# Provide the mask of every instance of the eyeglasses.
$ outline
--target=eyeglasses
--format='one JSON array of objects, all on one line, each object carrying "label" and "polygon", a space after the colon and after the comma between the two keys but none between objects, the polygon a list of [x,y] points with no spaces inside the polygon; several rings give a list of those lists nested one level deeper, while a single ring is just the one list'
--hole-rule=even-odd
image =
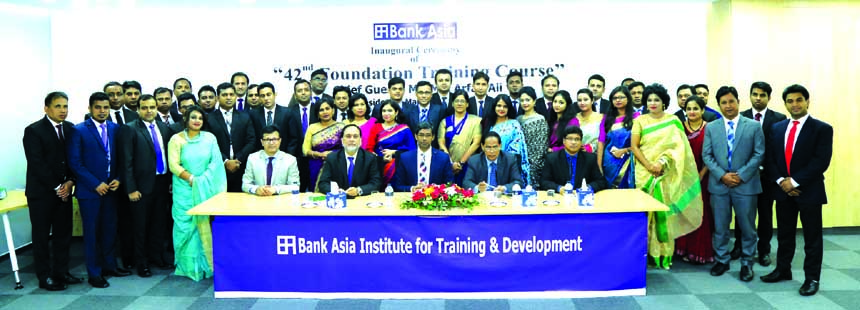
[{"label": "eyeglasses", "polygon": [[416,92],[416,94],[421,95],[431,95],[432,93],[433,92],[425,91],[420,91]]},{"label": "eyeglasses", "polygon": [[625,96],[616,96],[612,98],[614,101],[618,101],[625,100],[628,98]]},{"label": "eyeglasses", "polygon": [[269,138],[267,139],[262,139],[263,142],[268,143],[275,143],[281,140],[280,138]]}]

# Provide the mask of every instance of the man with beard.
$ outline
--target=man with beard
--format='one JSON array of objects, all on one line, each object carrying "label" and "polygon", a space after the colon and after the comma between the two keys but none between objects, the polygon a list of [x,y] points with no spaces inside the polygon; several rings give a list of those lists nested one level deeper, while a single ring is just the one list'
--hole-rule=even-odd
[{"label": "man with beard", "polygon": [[345,189],[346,195],[350,198],[363,195],[368,195],[374,191],[378,190],[382,183],[382,179],[375,154],[360,148],[362,139],[360,128],[354,124],[349,124],[344,127],[341,133],[341,141],[343,149],[331,152],[327,157],[320,175],[318,188],[320,193],[327,193],[331,191],[331,182],[335,181],[340,189]]}]

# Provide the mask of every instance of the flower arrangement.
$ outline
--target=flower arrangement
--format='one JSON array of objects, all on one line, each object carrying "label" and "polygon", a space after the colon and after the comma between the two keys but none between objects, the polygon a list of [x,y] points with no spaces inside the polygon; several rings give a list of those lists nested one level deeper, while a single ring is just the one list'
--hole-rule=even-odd
[{"label": "flower arrangement", "polygon": [[464,189],[455,184],[441,185],[432,184],[412,193],[412,198],[402,203],[400,208],[405,209],[436,210],[443,211],[451,209],[466,209],[471,211],[479,202],[472,189]]}]

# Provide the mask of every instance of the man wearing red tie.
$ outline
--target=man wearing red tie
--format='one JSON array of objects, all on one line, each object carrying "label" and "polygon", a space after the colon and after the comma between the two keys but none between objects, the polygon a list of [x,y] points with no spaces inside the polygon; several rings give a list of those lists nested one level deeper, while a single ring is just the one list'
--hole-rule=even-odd
[{"label": "man wearing red tie", "polygon": [[792,279],[791,264],[795,250],[795,229],[799,213],[803,225],[805,258],[804,263],[805,280],[798,292],[805,297],[818,293],[823,252],[822,223],[822,205],[827,203],[824,181],[824,172],[828,169],[832,154],[833,128],[828,124],[809,116],[807,111],[809,106],[809,92],[805,87],[795,84],[786,88],[782,95],[786,109],[792,117],[774,124],[771,130],[771,139],[766,152],[767,158],[765,167],[769,181],[777,183],[781,189],[775,192],[778,233],[778,245],[776,269],[771,273],[760,278],[765,282],[776,282]]}]

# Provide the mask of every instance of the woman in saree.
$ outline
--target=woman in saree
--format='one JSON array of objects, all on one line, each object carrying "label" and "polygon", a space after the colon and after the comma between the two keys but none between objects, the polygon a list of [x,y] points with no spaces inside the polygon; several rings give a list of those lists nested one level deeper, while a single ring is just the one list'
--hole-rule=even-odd
[{"label": "woman in saree", "polygon": [[530,169],[530,164],[528,158],[528,150],[522,129],[516,119],[516,111],[509,96],[502,94],[496,98],[493,113],[489,113],[482,120],[482,135],[485,135],[491,131],[496,132],[501,138],[501,150],[507,152],[518,155],[521,163],[522,179],[525,185],[531,184]]},{"label": "woman in saree", "polygon": [[336,151],[342,147],[340,139],[341,131],[346,124],[335,121],[333,114],[336,108],[331,98],[323,98],[316,104],[312,105],[311,110],[312,115],[317,115],[319,121],[308,126],[304,139],[302,150],[304,155],[308,158],[311,184],[315,191],[318,178],[326,157],[332,151]]},{"label": "woman in saree", "polygon": [[535,105],[536,91],[531,87],[526,86],[521,89],[520,101],[523,112],[517,119],[523,131],[525,137],[527,148],[531,179],[527,182],[537,189],[544,164],[544,160],[546,153],[549,128],[545,118],[534,110]]},{"label": "woman in saree", "polygon": [[185,130],[172,136],[168,144],[168,165],[172,174],[173,198],[172,216],[174,221],[173,234],[176,267],[175,274],[188,277],[195,281],[213,276],[212,238],[209,217],[204,215],[186,215],[187,211],[219,193],[226,192],[226,175],[221,154],[215,136],[208,132],[201,131],[206,121],[206,115],[198,106],[191,106],[184,113]]},{"label": "woman in saree", "polygon": [[563,133],[566,127],[572,125],[573,120],[579,112],[579,107],[575,104],[570,95],[570,93],[564,90],[559,90],[552,98],[553,113],[551,113],[548,122],[550,131],[549,132],[547,153],[552,152],[564,150],[563,139],[558,136]]},{"label": "woman in saree", "polygon": [[635,118],[639,117],[639,113],[633,111],[632,98],[626,87],[620,86],[611,91],[610,96],[613,105],[606,114],[600,128],[597,150],[598,165],[601,169],[611,188],[636,188],[633,159],[630,149],[631,139],[631,132]]},{"label": "woman in saree", "polygon": [[636,159],[634,171],[636,187],[641,189],[668,207],[668,211],[649,212],[648,254],[652,257],[658,268],[667,269],[672,265],[672,257],[674,253],[674,240],[695,230],[700,226],[702,219],[702,203],[701,190],[696,162],[679,119],[673,115],[665,113],[664,109],[668,107],[669,95],[666,89],[660,84],[653,84],[645,88],[644,95],[649,113],[634,120],[631,138],[631,148]]},{"label": "woman in saree", "polygon": [[361,148],[371,152],[375,151],[374,150],[376,138],[370,136],[372,129],[376,123],[376,119],[368,115],[371,110],[366,97],[364,94],[359,93],[353,95],[349,98],[348,109],[348,119],[344,124],[354,124],[358,126],[361,132],[362,138],[363,136]]},{"label": "woman in saree", "polygon": [[603,122],[603,115],[597,112],[593,112],[592,108],[593,102],[593,94],[590,89],[584,88],[577,91],[577,110],[579,111],[571,121],[571,125],[574,126],[580,127],[583,132],[582,141],[582,146],[583,150],[590,153],[594,153],[597,149],[598,140],[600,133],[600,126]]},{"label": "woman in saree", "polygon": [[701,226],[691,233],[677,239],[675,253],[685,261],[696,264],[706,264],[714,261],[713,235],[713,215],[710,204],[710,195],[707,190],[708,182],[708,168],[703,164],[702,153],[706,123],[703,118],[705,103],[703,98],[695,95],[687,99],[685,109],[687,118],[684,124],[684,129],[695,159],[702,191],[703,212]]},{"label": "woman in saree", "polygon": [[439,127],[437,140],[440,150],[448,154],[452,162],[452,169],[454,173],[454,180],[456,184],[461,185],[464,177],[468,159],[478,150],[482,136],[481,133],[481,118],[473,114],[468,114],[469,96],[464,90],[458,89],[453,94],[452,99],[454,114],[450,115],[443,119]]},{"label": "woman in saree", "polygon": [[406,118],[398,104],[390,100],[382,102],[381,111],[381,115],[382,119],[377,121],[371,131],[370,138],[375,138],[375,144],[374,153],[381,159],[380,164],[383,168],[383,188],[390,183],[395,174],[395,155],[401,152],[416,148],[414,137],[410,129],[406,123]]}]

